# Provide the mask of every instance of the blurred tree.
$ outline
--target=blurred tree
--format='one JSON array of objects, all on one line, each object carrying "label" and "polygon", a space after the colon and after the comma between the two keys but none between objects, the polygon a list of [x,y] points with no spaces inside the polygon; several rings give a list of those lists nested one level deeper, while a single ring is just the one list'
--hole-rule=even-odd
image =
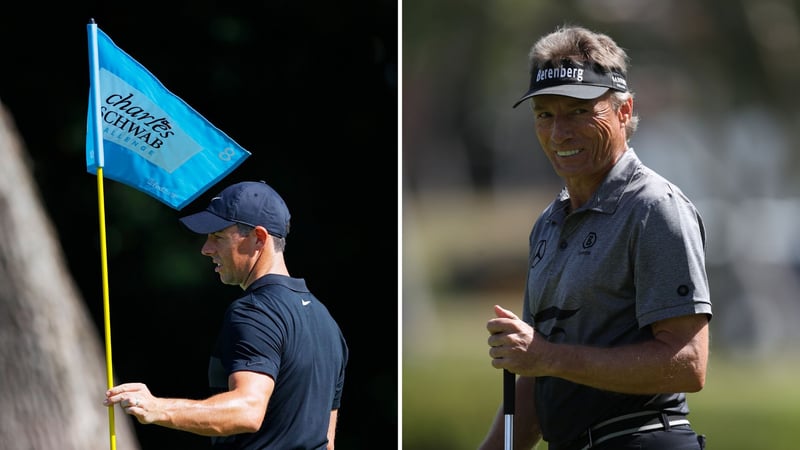
[{"label": "blurred tree", "polygon": [[[106,388],[105,368],[101,342],[68,271],[52,225],[43,208],[13,121],[4,106],[0,103],[0,228],[5,236],[0,241],[0,371],[0,402],[4,407],[0,419],[0,433],[4,448],[81,450],[106,448],[110,447],[108,410],[101,405],[102,395]],[[122,415],[121,420],[115,420],[116,440],[122,448],[133,450],[139,449],[128,416]]]}]

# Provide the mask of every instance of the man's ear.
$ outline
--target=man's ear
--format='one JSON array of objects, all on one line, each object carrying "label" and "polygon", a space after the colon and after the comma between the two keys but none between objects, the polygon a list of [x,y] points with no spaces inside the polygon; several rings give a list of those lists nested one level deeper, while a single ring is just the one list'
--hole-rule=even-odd
[{"label": "man's ear", "polygon": [[252,230],[255,234],[257,239],[257,243],[260,248],[266,245],[266,243],[270,235],[266,229],[262,226],[257,226]]},{"label": "man's ear", "polygon": [[621,123],[626,124],[630,121],[633,116],[633,98],[629,97],[627,101],[620,105],[619,112],[618,111],[619,117]]}]

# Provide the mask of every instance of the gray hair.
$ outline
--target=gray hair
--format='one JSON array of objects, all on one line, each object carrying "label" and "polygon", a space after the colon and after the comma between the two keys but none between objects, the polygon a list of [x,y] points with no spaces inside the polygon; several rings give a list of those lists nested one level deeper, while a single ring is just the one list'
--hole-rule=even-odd
[{"label": "gray hair", "polygon": [[[626,52],[608,35],[592,31],[583,27],[564,25],[539,39],[532,47],[529,54],[529,66],[531,73],[545,67],[553,67],[561,64],[564,60],[568,60],[575,64],[582,65],[589,64],[606,71],[614,71],[627,76],[629,58]],[[626,92],[612,91],[611,101],[615,111],[629,99],[634,97],[633,90]],[[629,141],[638,127],[639,117],[634,113],[626,125],[626,137]]]}]

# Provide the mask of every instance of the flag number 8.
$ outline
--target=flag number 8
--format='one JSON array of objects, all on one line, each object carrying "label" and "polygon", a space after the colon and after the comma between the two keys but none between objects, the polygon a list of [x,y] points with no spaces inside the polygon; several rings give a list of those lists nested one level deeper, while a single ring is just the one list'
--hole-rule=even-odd
[{"label": "flag number 8", "polygon": [[224,161],[230,161],[235,153],[233,149],[229,147],[227,148],[226,148],[222,151],[218,153],[218,158]]}]

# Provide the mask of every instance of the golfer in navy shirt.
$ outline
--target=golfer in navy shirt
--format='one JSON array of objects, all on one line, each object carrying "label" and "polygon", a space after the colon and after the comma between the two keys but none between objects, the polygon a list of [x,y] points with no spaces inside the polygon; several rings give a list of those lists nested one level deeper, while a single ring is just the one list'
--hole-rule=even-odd
[{"label": "golfer in navy shirt", "polygon": [[201,252],[212,259],[222,283],[240,286],[245,292],[227,308],[215,348],[211,355],[208,375],[212,396],[202,400],[154,397],[144,383],[128,383],[115,386],[106,393],[106,405],[119,404],[123,410],[145,424],[154,424],[211,437],[214,449],[333,449],[338,411],[341,403],[348,349],[340,328],[327,309],[308,289],[304,280],[291,277],[284,259],[284,249],[290,224],[289,210],[280,195],[264,182],[241,182],[228,187],[212,199],[207,209],[179,219],[188,229],[207,236]]}]

